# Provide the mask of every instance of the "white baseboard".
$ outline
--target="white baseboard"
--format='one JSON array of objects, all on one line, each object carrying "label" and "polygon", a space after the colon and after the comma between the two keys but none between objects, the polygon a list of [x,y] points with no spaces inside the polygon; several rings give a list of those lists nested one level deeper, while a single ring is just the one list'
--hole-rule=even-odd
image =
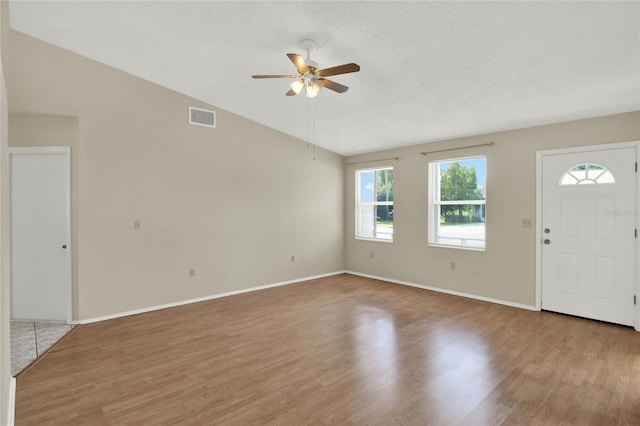
[{"label": "white baseboard", "polygon": [[86,324],[139,314],[194,303],[251,292],[281,286],[332,276],[344,273],[375,279],[392,283],[414,287],[457,296],[478,300],[529,310],[536,311],[540,310],[534,306],[522,304],[466,293],[399,280],[352,271],[343,270],[329,273],[290,280],[238,290],[196,298],[124,312],[103,316],[75,321],[71,322],[74,324]]},{"label": "white baseboard", "polygon": [[522,309],[534,311],[540,311],[535,306],[522,304],[498,299],[490,298],[482,296],[435,287],[398,280],[367,274],[347,270],[345,273],[388,282],[408,286],[419,288],[462,297],[499,304]]},{"label": "white baseboard", "polygon": [[139,314],[169,308],[194,303],[220,298],[231,296],[244,293],[266,289],[281,286],[312,280],[345,273],[347,271],[336,271],[329,273],[306,277],[264,285],[238,290],[191,299],[160,305],[129,311],[103,316],[75,321],[72,322],[75,324],[86,324]]},{"label": "white baseboard", "polygon": [[8,409],[7,418],[7,426],[14,426],[15,422],[15,402],[16,382],[16,378],[12,377],[11,379],[9,393]]}]

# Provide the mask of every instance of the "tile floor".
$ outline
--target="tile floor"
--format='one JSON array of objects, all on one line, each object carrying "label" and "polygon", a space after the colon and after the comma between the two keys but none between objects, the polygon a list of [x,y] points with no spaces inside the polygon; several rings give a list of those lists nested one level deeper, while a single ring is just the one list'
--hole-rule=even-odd
[{"label": "tile floor", "polygon": [[51,346],[71,330],[72,326],[65,324],[24,322],[12,321],[10,326],[11,328],[11,371],[14,376],[28,365],[39,356],[46,352]]}]

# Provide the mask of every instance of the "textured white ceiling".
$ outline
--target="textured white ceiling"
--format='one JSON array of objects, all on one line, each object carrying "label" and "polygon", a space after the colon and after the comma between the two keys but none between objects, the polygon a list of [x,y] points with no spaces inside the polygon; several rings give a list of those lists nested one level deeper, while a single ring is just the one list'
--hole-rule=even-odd
[{"label": "textured white ceiling", "polygon": [[251,74],[287,74],[295,71],[285,53],[304,53],[299,41],[309,37],[319,44],[311,56],[323,68],[356,61],[362,72],[332,78],[351,89],[342,95],[324,89],[314,101],[316,112],[315,140],[318,145],[344,155],[381,150],[444,139],[630,111],[640,109],[640,2],[508,2],[294,1],[222,1],[63,2],[51,1],[10,1],[11,28],[46,41],[306,140],[309,134],[308,101],[305,97],[284,97],[290,80],[252,80]]}]

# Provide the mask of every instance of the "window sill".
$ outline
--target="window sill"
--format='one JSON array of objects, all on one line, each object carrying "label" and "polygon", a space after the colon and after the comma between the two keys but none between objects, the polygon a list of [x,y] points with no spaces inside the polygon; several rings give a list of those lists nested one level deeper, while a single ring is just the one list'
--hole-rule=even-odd
[{"label": "window sill", "polygon": [[480,252],[484,252],[486,251],[486,247],[482,248],[483,247],[472,247],[466,246],[452,245],[446,244],[432,243],[428,243],[428,247],[445,248],[459,250],[463,250]]},{"label": "window sill", "polygon": [[359,237],[355,237],[355,240],[368,241],[373,242],[392,243],[393,243],[393,240],[385,239],[373,238]]}]

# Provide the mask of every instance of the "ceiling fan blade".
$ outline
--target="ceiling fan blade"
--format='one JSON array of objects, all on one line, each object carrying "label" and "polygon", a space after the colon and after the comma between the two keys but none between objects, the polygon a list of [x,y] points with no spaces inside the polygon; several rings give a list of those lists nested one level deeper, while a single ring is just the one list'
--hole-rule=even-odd
[{"label": "ceiling fan blade", "polygon": [[300,76],[295,75],[253,75],[252,78],[256,79],[275,78],[296,78]]},{"label": "ceiling fan blade", "polygon": [[301,55],[290,53],[286,54],[296,67],[296,68],[301,75],[303,75],[309,72],[309,68],[304,59]]},{"label": "ceiling fan blade", "polygon": [[298,94],[292,89],[290,89],[290,90],[286,92],[286,96],[294,96]]},{"label": "ceiling fan blade", "polygon": [[348,87],[330,80],[322,78],[320,78],[319,81],[322,81],[324,87],[339,93],[343,93],[347,91]]},{"label": "ceiling fan blade", "polygon": [[320,70],[317,73],[319,76],[324,77],[336,75],[349,73],[356,72],[360,71],[360,66],[354,63],[351,63]]}]

